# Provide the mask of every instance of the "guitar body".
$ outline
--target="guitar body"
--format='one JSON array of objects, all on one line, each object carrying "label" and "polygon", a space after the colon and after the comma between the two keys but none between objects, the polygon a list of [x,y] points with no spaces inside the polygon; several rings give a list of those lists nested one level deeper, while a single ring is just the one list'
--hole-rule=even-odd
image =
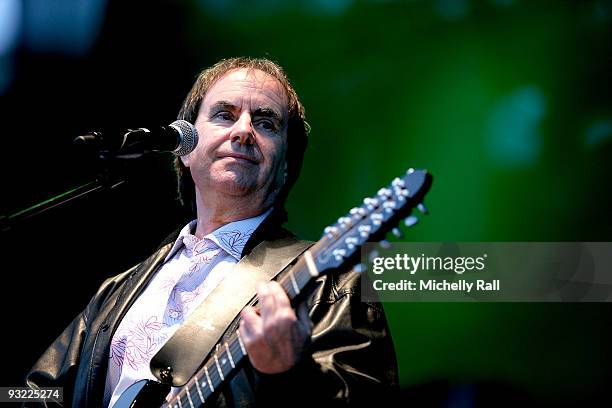
[{"label": "guitar body", "polygon": [[170,391],[170,386],[153,380],[142,380],[133,384],[124,391],[113,407],[116,408],[141,408],[160,407],[164,404],[166,397]]}]

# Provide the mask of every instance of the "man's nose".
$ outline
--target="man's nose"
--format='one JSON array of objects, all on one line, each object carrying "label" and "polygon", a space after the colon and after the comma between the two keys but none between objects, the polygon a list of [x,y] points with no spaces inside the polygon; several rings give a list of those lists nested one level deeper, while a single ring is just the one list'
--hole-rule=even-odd
[{"label": "man's nose", "polygon": [[251,118],[249,113],[243,112],[235,123],[233,127],[232,132],[230,137],[232,143],[238,143],[241,145],[250,145],[254,144],[254,135],[252,123]]}]

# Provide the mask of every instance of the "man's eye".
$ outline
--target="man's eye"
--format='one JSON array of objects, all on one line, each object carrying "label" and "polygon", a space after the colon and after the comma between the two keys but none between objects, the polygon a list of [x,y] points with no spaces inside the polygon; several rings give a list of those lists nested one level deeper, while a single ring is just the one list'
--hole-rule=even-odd
[{"label": "man's eye", "polygon": [[268,120],[261,120],[258,125],[267,130],[275,130],[276,128],[275,124],[272,121]]},{"label": "man's eye", "polygon": [[224,111],[216,114],[215,117],[216,117],[223,120],[232,120],[233,118],[232,114],[229,112]]}]

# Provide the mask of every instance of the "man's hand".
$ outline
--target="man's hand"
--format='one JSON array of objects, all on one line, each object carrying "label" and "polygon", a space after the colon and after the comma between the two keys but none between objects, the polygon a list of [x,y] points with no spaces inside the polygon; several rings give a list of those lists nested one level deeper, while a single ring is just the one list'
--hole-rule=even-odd
[{"label": "man's hand", "polygon": [[303,304],[298,311],[299,319],[292,308],[288,297],[280,285],[274,281],[260,284],[258,289],[259,305],[259,311],[252,307],[247,307],[241,312],[240,335],[245,347],[252,365],[260,372],[268,374],[274,374],[286,371],[293,367],[299,360],[304,349],[310,338],[312,330],[312,323],[308,315],[307,308]]}]

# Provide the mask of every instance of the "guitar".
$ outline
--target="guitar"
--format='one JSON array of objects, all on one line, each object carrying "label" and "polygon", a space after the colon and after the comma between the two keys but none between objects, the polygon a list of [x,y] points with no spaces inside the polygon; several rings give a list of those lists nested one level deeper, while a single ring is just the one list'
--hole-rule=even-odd
[{"label": "guitar", "polygon": [[[325,228],[321,239],[299,257],[293,267],[278,280],[290,299],[295,299],[311,280],[326,272],[345,265],[353,265],[358,263],[359,248],[367,241],[382,241],[389,231],[401,238],[401,231],[396,227],[402,219],[406,218],[405,224],[412,227],[418,218],[410,213],[416,207],[423,213],[428,212],[421,202],[432,184],[432,176],[425,170],[409,169],[403,177],[394,179],[387,188],[381,188],[374,197],[365,198],[361,206],[353,208],[346,216],[339,218],[336,223]],[[210,399],[226,380],[230,378],[247,354],[237,329],[230,335],[228,340],[217,346],[195,375],[171,398],[166,402],[166,398],[171,388],[169,384],[150,380],[140,380],[124,391],[113,407],[120,408],[128,407],[135,408],[157,406],[168,406],[172,408],[201,407]],[[364,271],[364,266],[360,264],[353,269],[359,272]]]}]

